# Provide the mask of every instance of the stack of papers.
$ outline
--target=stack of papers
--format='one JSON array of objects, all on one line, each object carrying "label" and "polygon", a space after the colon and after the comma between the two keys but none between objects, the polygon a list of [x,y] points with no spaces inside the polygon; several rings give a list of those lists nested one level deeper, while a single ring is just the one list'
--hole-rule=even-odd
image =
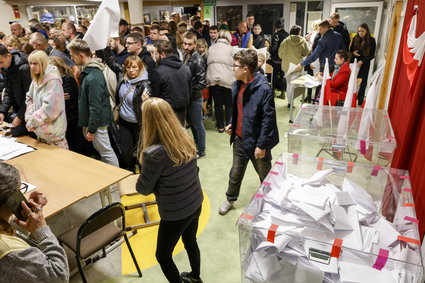
[{"label": "stack of papers", "polygon": [[34,151],[35,149],[25,144],[17,142],[15,138],[10,138],[0,135],[0,161],[10,160],[11,159],[26,153]]},{"label": "stack of papers", "polygon": [[[374,201],[369,193],[349,178],[345,178],[342,185],[335,185],[327,181],[327,177],[335,173],[333,169],[319,171],[307,180],[287,173],[270,174],[258,192],[247,210],[253,219],[247,222],[241,220],[239,224],[248,226],[250,246],[243,255],[243,266],[247,278],[255,282],[307,282],[311,283],[334,282],[417,282],[416,274],[409,268],[404,268],[402,264],[395,270],[394,265],[380,270],[372,268],[374,258],[371,254],[378,254],[379,248],[389,250],[389,258],[420,265],[422,263],[418,253],[414,252],[416,248],[398,240],[399,236],[408,236],[414,229],[413,224],[403,231],[385,219],[379,212],[380,201]],[[330,256],[331,246],[336,238],[341,238],[344,255],[338,259]],[[274,225],[273,241],[270,241],[270,230]],[[406,275],[401,277],[401,273]]]}]

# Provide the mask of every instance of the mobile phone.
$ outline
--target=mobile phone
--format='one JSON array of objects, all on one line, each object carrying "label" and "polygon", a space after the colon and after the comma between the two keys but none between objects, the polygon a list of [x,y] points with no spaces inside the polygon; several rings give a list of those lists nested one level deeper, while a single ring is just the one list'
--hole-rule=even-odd
[{"label": "mobile phone", "polygon": [[30,207],[30,206],[27,200],[23,194],[20,190],[15,190],[11,197],[9,198],[7,202],[7,206],[11,209],[13,213],[19,220],[26,221],[27,218],[28,217],[24,215],[23,210],[21,203],[23,201],[25,202],[28,207]]}]

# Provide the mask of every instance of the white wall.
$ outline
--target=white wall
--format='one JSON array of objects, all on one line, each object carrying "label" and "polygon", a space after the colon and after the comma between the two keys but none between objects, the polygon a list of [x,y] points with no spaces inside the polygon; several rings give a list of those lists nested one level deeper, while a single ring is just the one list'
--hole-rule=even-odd
[{"label": "white wall", "polygon": [[[10,28],[9,21],[14,20],[15,20],[13,11],[12,6],[6,3],[2,0],[0,0],[0,31],[5,33],[6,35],[10,34]],[[18,5],[21,16],[21,19],[16,20],[19,21],[22,25],[26,27],[28,22],[28,19],[25,7],[20,5]]]}]

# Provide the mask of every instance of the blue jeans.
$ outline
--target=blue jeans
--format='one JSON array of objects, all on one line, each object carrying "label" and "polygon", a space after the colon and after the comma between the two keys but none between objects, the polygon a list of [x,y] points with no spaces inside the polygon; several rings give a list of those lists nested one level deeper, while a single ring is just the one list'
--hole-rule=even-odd
[{"label": "blue jeans", "polygon": [[187,119],[189,123],[190,127],[192,131],[197,148],[198,153],[200,152],[204,153],[206,145],[206,137],[205,130],[203,122],[202,113],[202,97],[191,102],[188,107]]}]

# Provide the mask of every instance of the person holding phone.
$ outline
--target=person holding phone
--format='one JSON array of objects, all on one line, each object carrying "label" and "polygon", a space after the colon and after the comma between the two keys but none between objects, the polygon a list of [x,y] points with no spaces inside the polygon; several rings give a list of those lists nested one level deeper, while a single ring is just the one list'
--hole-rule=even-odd
[{"label": "person holding phone", "polygon": [[[19,172],[15,167],[6,163],[0,163],[0,273],[2,282],[69,282],[69,268],[66,254],[47,225],[42,212],[42,208],[47,202],[47,198],[41,193],[36,191],[32,192],[28,201],[26,203],[24,195],[20,192],[21,182]],[[27,237],[17,233],[9,221],[13,213],[18,214],[20,219],[14,220],[17,225],[29,232],[29,236]]]}]

